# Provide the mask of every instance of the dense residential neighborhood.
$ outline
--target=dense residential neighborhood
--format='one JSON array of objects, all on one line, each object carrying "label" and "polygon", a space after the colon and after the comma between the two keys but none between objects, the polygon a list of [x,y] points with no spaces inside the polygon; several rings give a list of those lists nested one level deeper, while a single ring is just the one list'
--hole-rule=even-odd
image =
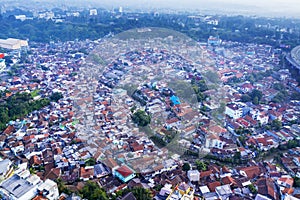
[{"label": "dense residential neighborhood", "polygon": [[[115,35],[111,34],[97,40],[54,41],[43,43],[11,38],[0,41],[0,194],[2,199],[119,199],[154,199],[158,200],[177,199],[222,199],[289,200],[300,199],[300,146],[299,142],[300,124],[300,87],[296,77],[285,58],[286,52],[267,44],[245,43],[224,40],[220,37],[209,36],[206,43],[197,42],[179,32],[158,28],[139,28]],[[42,12],[37,17],[61,23],[64,18],[57,17],[51,12]],[[206,24],[217,25],[219,20],[210,17],[205,20]],[[97,9],[89,9],[89,16],[97,16]],[[15,20],[29,20],[26,16],[18,15]],[[68,16],[79,17],[79,12],[72,12]],[[189,19],[197,21],[197,16]],[[120,9],[118,15],[122,16]]]}]

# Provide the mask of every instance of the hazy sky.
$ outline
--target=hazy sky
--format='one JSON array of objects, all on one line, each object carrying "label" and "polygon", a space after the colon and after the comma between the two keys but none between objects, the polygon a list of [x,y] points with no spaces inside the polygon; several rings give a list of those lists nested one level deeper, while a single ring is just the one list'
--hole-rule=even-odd
[{"label": "hazy sky", "polygon": [[268,15],[269,14],[278,14],[282,16],[300,16],[300,0],[100,0],[93,0],[96,2],[107,4],[121,5],[124,7],[135,7],[142,8],[146,7],[157,8],[163,8],[186,9],[191,9],[208,10],[215,9],[227,11],[242,12],[249,11],[255,13]]},{"label": "hazy sky", "polygon": [[254,15],[254,14],[266,16],[278,16],[295,17],[300,18],[300,0],[26,0],[36,3],[29,3],[23,4],[25,0],[0,0],[2,2],[17,2],[24,6],[28,6],[37,4],[39,5],[43,5],[47,2],[55,2],[59,6],[63,4],[69,6],[74,5],[78,5],[82,7],[105,7],[109,8],[122,6],[126,12],[126,8],[159,9],[164,9],[168,8],[172,9],[189,10],[212,11],[217,11],[218,14],[231,14],[247,14]]}]

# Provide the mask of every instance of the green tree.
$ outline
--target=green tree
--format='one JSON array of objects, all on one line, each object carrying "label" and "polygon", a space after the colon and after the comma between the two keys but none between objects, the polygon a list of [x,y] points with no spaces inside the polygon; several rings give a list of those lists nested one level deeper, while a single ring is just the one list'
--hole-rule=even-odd
[{"label": "green tree", "polygon": [[107,200],[109,199],[105,191],[101,188],[99,186],[97,183],[91,181],[87,181],[85,185],[79,192],[83,197],[84,198],[90,200]]},{"label": "green tree", "polygon": [[218,83],[219,81],[219,77],[217,73],[212,71],[208,71],[205,73],[205,77],[211,82],[214,83]]},{"label": "green tree", "polygon": [[148,123],[149,125],[151,121],[151,117],[144,111],[142,110],[138,110],[132,115],[132,119],[134,123],[138,124],[138,126],[142,126],[143,127],[148,125]]},{"label": "green tree", "polygon": [[260,101],[262,99],[263,95],[261,91],[256,89],[253,89],[255,90],[251,90],[253,91],[249,94],[253,101],[254,101],[254,98],[257,97],[257,100]]},{"label": "green tree", "polygon": [[184,163],[182,167],[183,172],[184,171],[186,171],[190,170],[190,164],[188,163]]},{"label": "green tree", "polygon": [[259,104],[259,100],[257,96],[255,96],[252,101],[253,104],[258,105]]},{"label": "green tree", "polygon": [[253,99],[247,94],[245,94],[241,96],[241,101],[244,102],[249,102]]},{"label": "green tree", "polygon": [[56,102],[58,102],[59,99],[63,98],[63,95],[59,92],[55,92],[50,96],[50,100]]},{"label": "green tree", "polygon": [[91,158],[89,159],[85,162],[86,167],[87,166],[93,166],[97,163],[96,162],[94,158]]},{"label": "green tree", "polygon": [[115,198],[116,200],[118,196],[119,197],[123,197],[127,194],[131,192],[135,197],[138,200],[152,200],[153,198],[151,193],[150,190],[142,188],[143,187],[136,187],[132,188],[128,188],[123,190],[121,190],[117,192],[115,197],[117,197]]},{"label": "green tree", "polygon": [[207,171],[205,170],[207,170],[207,166],[203,161],[197,160],[196,159],[195,163],[197,170]]},{"label": "green tree", "polygon": [[248,185],[248,187],[251,192],[251,193],[256,194],[257,192],[257,191],[256,187],[252,184]]},{"label": "green tree", "polygon": [[277,119],[276,119],[271,122],[271,126],[274,130],[279,131],[282,127],[282,122]]},{"label": "green tree", "polygon": [[150,191],[141,187],[136,187],[131,190],[131,191],[136,198],[138,200],[151,200],[153,199],[152,195]]},{"label": "green tree", "polygon": [[61,180],[60,178],[56,180],[56,182],[58,186],[59,193],[64,193],[69,195],[72,194],[71,190],[68,188],[62,180],[62,178]]}]

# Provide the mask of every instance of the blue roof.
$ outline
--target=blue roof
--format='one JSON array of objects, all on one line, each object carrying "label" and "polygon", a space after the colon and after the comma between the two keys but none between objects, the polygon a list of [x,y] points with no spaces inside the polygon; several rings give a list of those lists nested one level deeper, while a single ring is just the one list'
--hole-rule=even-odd
[{"label": "blue roof", "polygon": [[178,105],[181,104],[181,103],[178,97],[174,95],[173,96],[172,95],[170,99],[174,105]]}]

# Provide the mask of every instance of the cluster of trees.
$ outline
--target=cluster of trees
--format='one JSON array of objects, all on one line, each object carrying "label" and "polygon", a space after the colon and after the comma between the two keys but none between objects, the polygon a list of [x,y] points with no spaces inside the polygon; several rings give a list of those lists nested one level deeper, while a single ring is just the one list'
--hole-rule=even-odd
[{"label": "cluster of trees", "polygon": [[286,143],[288,144],[283,144],[279,145],[278,149],[281,151],[284,150],[293,149],[291,148],[299,147],[300,145],[299,146],[299,141],[294,139],[295,140],[290,140]]},{"label": "cluster of trees", "polygon": [[[216,16],[219,20],[218,26],[208,24],[203,20],[195,20],[188,17],[188,14],[169,14],[161,13],[158,17],[150,13],[139,14],[138,20],[131,16],[125,14],[121,17],[116,17],[110,12],[102,10],[98,12],[98,16],[89,16],[88,12],[82,12],[80,17],[68,17],[64,18],[65,22],[61,23],[56,23],[51,20],[39,19],[35,18],[31,20],[20,21],[15,19],[13,10],[10,15],[0,16],[0,30],[1,28],[0,38],[4,38],[13,37],[27,39],[38,42],[48,42],[51,40],[56,40],[65,41],[78,39],[82,40],[89,39],[98,39],[112,32],[116,34],[133,28],[148,27],[160,27],[172,29],[184,33],[198,41],[206,41],[210,35],[218,35],[221,39],[240,42],[269,44],[276,47],[280,45],[279,41],[287,45],[295,46],[299,41],[299,31],[281,33],[276,29],[268,27],[256,27],[257,23],[269,25],[275,25],[280,24],[285,27],[288,26],[292,28],[299,26],[300,22],[293,20],[293,24],[287,19],[282,20],[286,23],[282,23],[281,19],[271,20],[264,18],[258,18],[254,19],[249,17],[237,16]],[[26,11],[20,11],[17,13],[26,13]]]},{"label": "cluster of trees", "polygon": [[0,130],[3,130],[6,126],[6,125],[10,120],[14,120],[18,118],[21,118],[25,116],[31,112],[35,110],[38,110],[50,104],[50,100],[46,98],[44,98],[37,100],[33,100],[33,99],[30,93],[16,93],[16,94],[4,100],[0,103]]},{"label": "cluster of trees", "polygon": [[296,177],[292,177],[294,178],[294,182],[293,187],[298,187],[296,188],[300,187],[300,178],[295,176]]},{"label": "cluster of trees", "polygon": [[50,97],[50,100],[54,102],[58,102],[59,99],[63,98],[63,97],[62,93],[58,92],[54,92]]},{"label": "cluster of trees", "polygon": [[91,181],[87,181],[84,187],[80,190],[79,191],[80,197],[81,195],[84,199],[93,200],[108,200],[109,198],[105,191],[101,188],[99,186],[97,183]]},{"label": "cluster of trees", "polygon": [[149,123],[150,125],[151,119],[151,118],[145,111],[141,110],[137,110],[137,111],[133,113],[132,118],[133,122],[137,124],[138,126],[142,126],[143,127],[148,125]]},{"label": "cluster of trees", "polygon": [[253,73],[249,74],[242,78],[239,78],[235,77],[235,76],[229,79],[228,80],[227,84],[232,85],[236,83],[240,83],[244,81],[248,81],[252,84],[261,80],[265,77],[268,77],[272,75],[273,71],[273,70],[269,69],[271,70],[267,70],[264,72]]},{"label": "cluster of trees", "polygon": [[50,104],[50,101],[58,101],[58,97],[62,98],[62,95],[59,93],[53,93],[53,95],[51,95],[49,99],[47,98],[42,98],[37,100],[33,100],[33,96],[36,95],[36,92],[32,93],[17,93],[5,99],[4,99],[2,95],[2,100],[0,100],[0,131],[5,129],[6,125],[9,121],[19,119],[17,118],[22,118],[27,115],[33,111],[38,110]]},{"label": "cluster of trees", "polygon": [[260,90],[254,89],[253,91],[248,94],[244,94],[241,98],[242,102],[251,102],[256,105],[258,105],[260,102],[263,96],[262,92]]},{"label": "cluster of trees", "polygon": [[143,187],[135,187],[133,188],[127,188],[123,190],[118,191],[115,196],[112,197],[112,199],[117,199],[119,197],[123,197],[127,194],[131,192],[137,200],[152,200],[153,198],[153,196],[150,190],[142,188]]},{"label": "cluster of trees", "polygon": [[206,171],[207,169],[207,164],[205,162],[198,160],[196,160],[195,163],[197,170]]},{"label": "cluster of trees", "polygon": [[149,138],[156,144],[154,145],[156,145],[160,148],[165,147],[167,144],[164,139],[158,136],[154,135]]},{"label": "cluster of trees", "polygon": [[288,93],[285,86],[281,83],[275,83],[273,86],[273,88],[279,91],[276,95],[272,100],[272,102],[278,103],[282,103],[283,102],[287,99],[288,95]]},{"label": "cluster of trees", "polygon": [[[131,192],[135,197],[138,200],[151,200],[153,199],[152,194],[149,190],[139,187],[129,188],[125,188],[127,189],[117,191],[116,194],[110,196],[106,193],[104,189],[99,186],[96,182],[91,181],[87,181],[82,189],[75,191],[76,194],[85,199],[92,200],[107,200],[111,199],[115,200],[119,198],[120,197],[122,197]],[[68,195],[70,195],[74,192],[69,189],[68,187],[61,179],[57,179],[56,181],[60,193],[64,193]]]},{"label": "cluster of trees", "polygon": [[182,170],[184,171],[188,171],[192,168],[191,167],[189,163],[184,163],[182,167]]},{"label": "cluster of trees", "polygon": [[204,92],[208,90],[208,87],[205,81],[205,80],[201,79],[203,80],[198,80],[192,79],[191,83],[192,85],[192,87],[196,95],[197,99],[198,102],[202,102],[203,101],[208,97],[207,95],[202,92]]}]

